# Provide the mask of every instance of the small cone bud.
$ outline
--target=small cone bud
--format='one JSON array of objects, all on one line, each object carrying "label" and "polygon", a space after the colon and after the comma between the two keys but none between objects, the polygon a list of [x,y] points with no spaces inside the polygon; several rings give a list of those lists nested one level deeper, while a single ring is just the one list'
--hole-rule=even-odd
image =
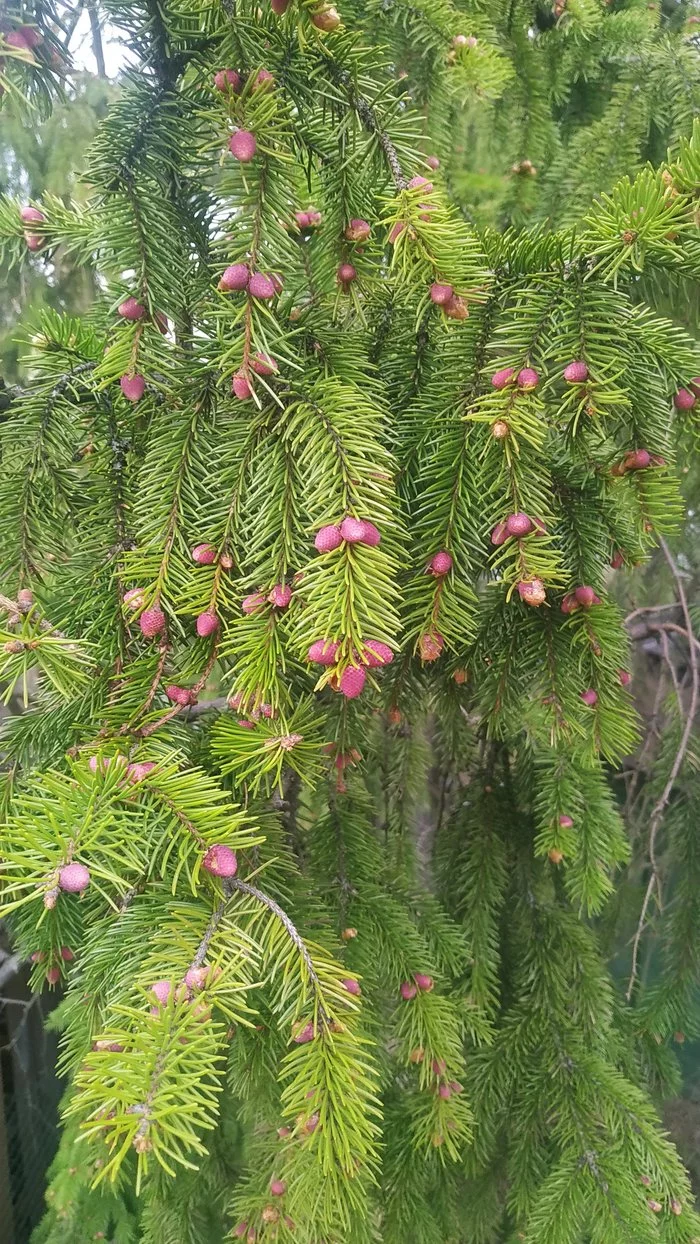
[{"label": "small cone bud", "polygon": [[553,864],[558,865],[562,862],[564,857],[562,851],[556,848],[552,848],[548,853],[548,858]]},{"label": "small cone bud", "polygon": [[52,986],[58,983],[61,978],[61,969],[55,966],[48,969],[45,974],[45,978],[48,984]]},{"label": "small cone bud", "polygon": [[364,688],[366,679],[366,672],[362,667],[354,666],[348,666],[340,677],[339,690],[346,698],[352,699],[357,698],[362,692]]},{"label": "small cone bud", "polygon": [[127,320],[136,321],[141,320],[146,313],[146,308],[133,297],[129,297],[118,306],[118,314]]},{"label": "small cone bud", "polygon": [[331,665],[335,663],[336,656],[339,646],[337,642],[328,640],[318,640],[308,648],[307,659],[310,662],[323,665]]},{"label": "small cone bud", "polygon": [[240,371],[233,375],[231,383],[231,390],[233,395],[238,399],[242,401],[251,399],[253,391],[248,379],[244,372]]},{"label": "small cone bud", "polygon": [[268,70],[264,68],[261,68],[256,75],[254,82],[254,88],[258,89],[270,87],[274,85],[274,78],[272,73]]},{"label": "small cone bud", "polygon": [[425,1057],[425,1050],[421,1047],[417,1047],[410,1052],[409,1056],[409,1062],[416,1064],[423,1062]]},{"label": "small cone bud", "polygon": [[491,435],[498,440],[507,438],[510,433],[509,425],[503,420],[496,420],[491,428]]},{"label": "small cone bud", "polygon": [[365,649],[363,657],[363,663],[373,668],[380,667],[392,663],[394,656],[394,652],[388,646],[377,640],[368,640],[365,645]]},{"label": "small cone bud", "polygon": [[342,940],[346,942],[352,940],[357,937],[357,929],[350,927],[343,929],[340,935]]},{"label": "small cone bud", "polygon": [[412,190],[422,190],[424,193],[429,194],[433,191],[434,187],[432,182],[420,175],[416,175],[408,182],[407,189]]},{"label": "small cone bud", "polygon": [[462,685],[466,683],[468,675],[466,670],[462,668],[458,668],[453,672],[452,677],[454,681],[457,685]]},{"label": "small cone bud", "polygon": [[491,543],[497,547],[502,545],[508,538],[508,532],[506,523],[502,522],[497,524],[492,530],[491,535]]},{"label": "small cone bud", "polygon": [[593,707],[598,703],[598,695],[594,689],[588,689],[580,693],[580,698],[586,706]]},{"label": "small cone bud", "polygon": [[17,603],[20,613],[27,614],[34,604],[34,599],[32,591],[29,589],[20,589],[17,595]]},{"label": "small cone bud", "polygon": [[241,607],[244,614],[252,614],[256,612],[265,605],[265,596],[261,593],[257,592],[249,595],[244,598]]},{"label": "small cone bud", "polygon": [[232,155],[240,162],[244,163],[252,161],[256,155],[257,147],[255,136],[252,132],[243,129],[239,129],[232,134],[229,140],[229,149]]},{"label": "small cone bud", "polygon": [[295,1027],[293,1031],[293,1039],[296,1044],[303,1044],[308,1043],[314,1040],[316,1034],[314,1025],[312,1021],[300,1021]]},{"label": "small cone bud", "polygon": [[539,380],[539,375],[533,368],[522,368],[518,374],[517,379],[518,388],[525,390],[532,390],[537,387]]},{"label": "small cone bud", "polygon": [[335,30],[341,23],[341,19],[337,10],[334,7],[330,7],[313,14],[311,20],[315,27],[325,32],[329,32]]},{"label": "small cone bud", "polygon": [[196,545],[192,548],[191,553],[192,560],[199,565],[208,565],[213,564],[216,560],[216,547],[211,544],[204,543]]},{"label": "small cone bud", "polygon": [[687,388],[680,388],[674,397],[674,404],[677,410],[688,410],[694,407],[696,400],[696,395]]},{"label": "small cone bud", "polygon": [[561,611],[566,614],[570,614],[578,610],[579,604],[574,593],[569,593],[564,596],[561,605]]},{"label": "small cone bud", "polygon": [[232,69],[224,69],[217,72],[214,76],[214,84],[216,89],[221,92],[225,93],[229,92],[238,93],[241,87],[241,78],[238,72]]},{"label": "small cone bud", "polygon": [[203,967],[190,968],[186,973],[184,979],[185,983],[190,990],[197,991],[201,990],[205,985],[211,969]]},{"label": "small cone bud", "polygon": [[292,590],[290,586],[285,584],[278,584],[273,587],[267,598],[272,605],[278,608],[287,608],[292,598]]},{"label": "small cone bud", "polygon": [[441,1098],[445,1099],[449,1099],[452,1095],[452,1091],[449,1085],[441,1084],[438,1089],[438,1093]]},{"label": "small cone bud", "polygon": [[62,891],[73,893],[82,893],[87,887],[90,881],[90,873],[86,866],[77,862],[68,864],[62,867],[59,872],[59,886]]},{"label": "small cone bud", "polygon": [[451,285],[447,284],[442,284],[435,282],[430,287],[430,300],[437,305],[442,306],[449,302],[453,295],[453,289]]},{"label": "small cone bud", "polygon": [[208,637],[218,630],[219,622],[216,614],[210,611],[206,611],[197,616],[196,622],[196,631],[198,636],[203,637]]},{"label": "small cone bud", "polygon": [[411,1000],[416,997],[418,991],[417,987],[413,982],[405,981],[400,985],[400,993],[403,1000]]},{"label": "small cone bud", "polygon": [[631,673],[623,669],[618,670],[618,678],[620,683],[623,687],[627,686],[631,683],[632,677]]},{"label": "small cone bud", "polygon": [[492,375],[491,379],[491,383],[493,387],[499,390],[503,389],[513,382],[515,372],[515,368],[503,368]]},{"label": "small cone bud", "polygon": [[449,318],[457,320],[463,320],[467,319],[469,315],[468,306],[462,298],[454,294],[443,306],[443,312]]},{"label": "small cone bud", "polygon": [[538,607],[543,604],[546,599],[546,592],[545,587],[542,581],[538,579],[534,579],[529,581],[520,581],[517,585],[518,594],[523,602],[534,607]]},{"label": "small cone bud", "polygon": [[429,662],[436,660],[440,657],[444,646],[444,637],[434,630],[423,635],[419,638],[419,651],[422,661]]},{"label": "small cone bud", "polygon": [[208,849],[202,861],[202,867],[215,876],[224,877],[234,877],[237,871],[237,858],[235,852],[228,846],[224,844],[215,844]]},{"label": "small cone bud", "polygon": [[223,292],[239,291],[244,290],[248,287],[250,276],[248,267],[244,264],[233,264],[226,268],[223,273],[218,284],[218,289]]},{"label": "small cone bud", "polygon": [[414,973],[414,980],[417,987],[421,992],[428,992],[432,991],[434,984],[433,978],[429,975],[418,973]]},{"label": "small cone bud", "polygon": [[248,284],[249,293],[254,297],[263,300],[269,300],[275,297],[276,290],[275,283],[271,277],[258,272],[251,274]]},{"label": "small cone bud", "polygon": [[43,236],[25,231],[24,235],[25,243],[28,249],[33,252],[36,252],[42,249],[45,240]]},{"label": "small cone bud", "polygon": [[357,272],[354,266],[349,263],[342,263],[338,266],[337,273],[337,279],[339,283],[345,287],[357,279]]},{"label": "small cone bud", "polygon": [[154,607],[143,612],[140,617],[139,622],[140,629],[145,637],[152,638],[160,634],[165,629],[165,616],[162,610],[158,607]]},{"label": "small cone bud", "polygon": [[572,818],[565,814],[558,817],[558,822],[560,827],[566,829],[572,828],[574,823]]},{"label": "small cone bud", "polygon": [[406,222],[401,221],[397,221],[391,228],[388,237],[389,244],[394,244],[406,228]]},{"label": "small cone bud", "polygon": [[280,1197],[285,1195],[287,1188],[285,1181],[273,1178],[270,1183],[270,1191],[273,1196],[278,1196]]},{"label": "small cone bud", "polygon": [[363,542],[365,531],[365,525],[363,521],[350,516],[347,516],[340,525],[340,535],[347,543],[358,543]]},{"label": "small cone bud", "polygon": [[440,161],[438,157],[434,155],[427,155],[426,158],[426,162],[432,170],[437,170],[440,166]]},{"label": "small cone bud", "polygon": [[361,988],[357,980],[353,978],[347,978],[341,982],[346,991],[352,995],[357,996],[361,996]]},{"label": "small cone bud", "polygon": [[270,0],[272,10],[276,15],[281,16],[286,12],[289,6],[290,0]]},{"label": "small cone bud", "polygon": [[367,221],[361,218],[352,218],[346,227],[344,233],[346,240],[353,242],[364,242],[370,237],[371,231],[371,226]]},{"label": "small cone bud", "polygon": [[275,360],[269,355],[265,353],[258,353],[251,359],[251,365],[254,372],[259,375],[267,377],[277,373],[279,369]]},{"label": "small cone bud", "polygon": [[577,603],[583,608],[587,609],[595,604],[600,602],[593,588],[587,585],[583,585],[576,588],[574,593]]},{"label": "small cone bud", "polygon": [[519,512],[509,516],[506,522],[506,528],[508,535],[520,537],[530,534],[534,529],[534,525],[530,517],[526,513]]},{"label": "small cone bud", "polygon": [[25,224],[33,224],[46,222],[46,218],[43,212],[38,209],[28,205],[21,208],[20,213],[20,220]]},{"label": "small cone bud", "polygon": [[320,529],[315,538],[314,543],[317,550],[321,553],[332,551],[338,548],[341,544],[343,540],[340,525],[328,525]]},{"label": "small cone bud", "polygon": [[578,384],[583,383],[588,379],[589,373],[587,365],[582,361],[573,361],[564,369],[563,376],[568,383],[574,383]]},{"label": "small cone bud", "polygon": [[196,695],[187,688],[172,684],[165,686],[165,695],[173,702],[182,706],[187,706],[196,702]]},{"label": "small cone bud", "polygon": [[145,379],[141,374],[123,375],[120,380],[120,387],[124,397],[131,402],[137,402],[143,397],[145,390]]},{"label": "small cone bud", "polygon": [[141,608],[145,602],[145,594],[141,588],[135,588],[127,591],[123,597],[123,603],[131,610],[135,611]]}]

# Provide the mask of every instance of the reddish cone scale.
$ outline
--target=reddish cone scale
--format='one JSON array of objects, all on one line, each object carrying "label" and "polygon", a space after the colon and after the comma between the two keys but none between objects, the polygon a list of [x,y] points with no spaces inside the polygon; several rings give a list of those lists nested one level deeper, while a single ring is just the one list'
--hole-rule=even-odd
[{"label": "reddish cone scale", "polygon": [[594,689],[588,689],[580,693],[580,698],[586,706],[593,707],[598,703],[598,695]]},{"label": "reddish cone scale", "polygon": [[277,584],[271,590],[267,598],[272,605],[278,608],[287,608],[292,598],[292,590],[290,586],[285,584]]},{"label": "reddish cone scale", "polygon": [[71,948],[67,946],[62,946],[59,953],[61,958],[64,962],[70,962],[75,959],[75,955]]},{"label": "reddish cone scale", "polygon": [[287,1188],[286,1182],[280,1179],[273,1178],[270,1182],[270,1192],[272,1195],[280,1197],[285,1195]]},{"label": "reddish cone scale", "polygon": [[262,300],[268,300],[272,299],[277,291],[274,280],[269,276],[258,272],[251,274],[248,284],[248,290],[252,297]]},{"label": "reddish cone scale", "polygon": [[436,660],[440,657],[444,647],[444,637],[436,631],[432,631],[422,635],[419,640],[419,651],[422,661],[429,662]]},{"label": "reddish cone scale", "polygon": [[243,129],[239,129],[232,134],[229,140],[229,149],[231,153],[239,162],[246,163],[252,161],[256,155],[257,147],[255,136],[252,132]]},{"label": "reddish cone scale", "polygon": [[361,996],[361,988],[358,981],[353,978],[347,978],[341,981],[341,983],[348,993],[355,996]]},{"label": "reddish cone scale", "polygon": [[493,387],[499,390],[503,389],[512,383],[515,375],[515,368],[503,368],[492,375],[491,379],[491,383]]},{"label": "reddish cone scale", "polygon": [[165,616],[162,610],[156,606],[143,612],[140,617],[139,622],[140,629],[145,637],[152,638],[160,634],[165,629]]},{"label": "reddish cone scale", "polygon": [[155,767],[155,762],[146,761],[129,764],[127,768],[127,780],[132,783],[137,783],[143,780]]},{"label": "reddish cone scale", "polygon": [[674,395],[674,404],[677,410],[688,410],[693,408],[696,402],[696,395],[686,388],[682,388]]},{"label": "reddish cone scale", "polygon": [[214,545],[206,543],[202,543],[193,547],[191,551],[192,560],[199,565],[208,565],[213,564],[216,560],[216,549]]},{"label": "reddish cone scale", "polygon": [[393,660],[394,655],[392,650],[385,644],[376,640],[368,640],[365,645],[365,650],[363,658],[363,662],[370,667],[375,668],[390,664]]},{"label": "reddish cone scale", "polygon": [[371,226],[367,221],[361,218],[352,218],[346,227],[344,233],[346,240],[353,242],[364,242],[370,237],[371,231]]},{"label": "reddish cone scale", "polygon": [[357,272],[355,268],[352,264],[346,262],[339,265],[337,271],[337,278],[340,285],[347,286],[357,279]]},{"label": "reddish cone scale", "polygon": [[87,867],[80,863],[75,862],[65,865],[60,869],[58,883],[61,890],[71,893],[82,893],[87,887],[90,881],[90,873]]},{"label": "reddish cone scale", "polygon": [[300,1044],[308,1043],[314,1040],[316,1034],[313,1021],[309,1021],[305,1023],[303,1021],[295,1027],[293,1038],[295,1043]]},{"label": "reddish cone scale", "polygon": [[123,603],[130,609],[134,611],[140,609],[145,602],[144,590],[140,588],[134,588],[127,591],[123,597]]},{"label": "reddish cone scale", "polygon": [[199,637],[208,637],[218,630],[219,623],[217,615],[209,610],[199,614],[196,620],[196,631]]},{"label": "reddish cone scale", "polygon": [[364,526],[363,543],[371,547],[375,547],[379,545],[381,541],[381,535],[377,527],[372,523],[364,519]]},{"label": "reddish cone scale", "polygon": [[207,850],[202,861],[202,867],[214,876],[223,877],[233,877],[237,871],[237,858],[235,852],[228,846],[224,844],[215,844]]},{"label": "reddish cone scale", "polygon": [[432,302],[439,306],[443,306],[449,302],[453,295],[453,289],[451,285],[447,284],[442,284],[435,282],[430,286],[430,298]]},{"label": "reddish cone scale", "polygon": [[274,78],[272,73],[268,70],[262,67],[258,72],[254,80],[253,87],[256,89],[266,88],[270,86],[274,85]]},{"label": "reddish cone scale", "polygon": [[174,684],[170,684],[165,687],[165,693],[168,699],[181,706],[188,706],[196,702],[196,694],[189,689]]},{"label": "reddish cone scale", "polygon": [[61,971],[59,967],[50,967],[45,974],[45,978],[48,984],[53,986],[59,982],[61,977]]},{"label": "reddish cone scale", "polygon": [[307,657],[308,661],[314,663],[324,665],[330,665],[334,664],[336,656],[339,646],[337,642],[328,640],[319,640],[312,644],[308,650]]},{"label": "reddish cone scale", "polygon": [[263,353],[258,353],[251,359],[251,365],[254,372],[259,375],[264,376],[270,376],[278,372],[279,368],[276,362],[269,354]]},{"label": "reddish cone scale", "polygon": [[20,218],[23,223],[28,224],[34,224],[46,222],[45,214],[38,209],[28,205],[20,209]]},{"label": "reddish cone scale", "polygon": [[568,383],[577,384],[583,383],[588,379],[589,373],[587,365],[582,361],[571,361],[564,370],[563,377]]},{"label": "reddish cone scale", "polygon": [[123,318],[132,321],[139,321],[146,315],[146,307],[133,297],[129,297],[118,306],[118,314]]},{"label": "reddish cone scale", "polygon": [[576,597],[574,593],[569,593],[563,597],[561,605],[561,611],[566,614],[570,614],[576,611],[579,607]]},{"label": "reddish cone scale", "polygon": [[403,1000],[411,1000],[416,997],[418,991],[417,987],[413,982],[405,981],[400,985],[400,993]]},{"label": "reddish cone scale", "polygon": [[538,607],[543,604],[546,599],[546,592],[544,584],[540,579],[535,578],[531,580],[518,582],[517,589],[520,597],[523,602],[534,607]]},{"label": "reddish cone scale", "polygon": [[223,292],[228,292],[245,290],[248,286],[250,277],[249,268],[244,264],[233,264],[226,268],[223,273],[218,284],[218,289]]},{"label": "reddish cone scale", "polygon": [[143,376],[139,374],[121,376],[120,384],[121,390],[126,399],[132,402],[137,402],[143,397],[145,390],[145,380]]},{"label": "reddish cone scale", "polygon": [[348,516],[343,521],[340,526],[340,532],[342,539],[349,543],[359,543],[363,542],[365,533],[365,526],[364,521]]},{"label": "reddish cone scale", "polygon": [[338,548],[341,544],[343,540],[340,525],[328,525],[321,528],[316,535],[314,542],[316,548],[318,552],[323,553],[329,552]]},{"label": "reddish cone scale", "polygon": [[388,237],[389,244],[394,244],[406,228],[406,222],[400,221],[395,222],[390,231]]},{"label": "reddish cone scale", "polygon": [[233,395],[238,399],[242,401],[251,399],[253,391],[248,379],[244,372],[240,371],[233,375],[231,383],[231,390]]},{"label": "reddish cone scale", "polygon": [[184,979],[185,983],[190,990],[197,991],[202,989],[205,985],[211,969],[207,967],[201,966],[202,967],[190,968],[186,973]]},{"label": "reddish cone scale", "polygon": [[29,250],[33,252],[41,250],[44,244],[44,239],[42,235],[34,234],[26,231],[24,235],[26,245]]},{"label": "reddish cone scale", "polygon": [[548,853],[548,858],[553,864],[558,865],[564,860],[564,856],[562,851],[556,848],[552,848]]},{"label": "reddish cone scale", "polygon": [[534,529],[534,524],[528,515],[522,512],[518,512],[509,516],[506,522],[506,528],[508,535],[520,537],[530,534]]},{"label": "reddish cone scale", "polygon": [[230,91],[234,93],[239,93],[241,86],[241,78],[239,73],[232,69],[224,69],[217,72],[214,76],[214,84],[216,89],[221,92],[226,93]]},{"label": "reddish cone scale", "polygon": [[421,973],[414,973],[414,981],[419,991],[424,992],[428,992],[432,991],[434,984],[433,978],[429,975]]},{"label": "reddish cone scale", "polygon": [[344,671],[340,678],[339,687],[340,692],[347,698],[351,699],[356,698],[361,694],[364,688],[366,679],[366,672],[364,668],[357,666],[349,666]]},{"label": "reddish cone scale", "polygon": [[468,318],[469,314],[468,306],[462,298],[454,294],[442,308],[445,315],[449,318],[457,320],[464,320]]},{"label": "reddish cone scale", "polygon": [[492,530],[491,535],[491,543],[497,547],[503,545],[508,538],[507,523],[502,522],[497,524]]},{"label": "reddish cone scale", "polygon": [[517,378],[518,387],[523,390],[532,390],[537,387],[539,380],[539,375],[533,368],[524,368],[519,371]]},{"label": "reddish cone scale", "polygon": [[246,596],[242,602],[241,607],[244,614],[253,614],[263,607],[266,602],[263,594],[259,592]]},{"label": "reddish cone scale", "polygon": [[407,189],[412,190],[421,189],[425,194],[430,194],[434,188],[432,182],[420,175],[416,175],[408,182]]},{"label": "reddish cone scale", "polygon": [[587,609],[597,604],[601,603],[600,599],[595,592],[593,588],[587,585],[583,585],[578,587],[574,590],[574,594],[576,601],[582,608]]},{"label": "reddish cone scale", "polygon": [[559,826],[564,829],[568,829],[572,828],[574,823],[572,818],[567,815],[561,815],[558,819]]},{"label": "reddish cone scale", "polygon": [[440,167],[440,161],[438,157],[434,155],[427,155],[426,158],[426,162],[431,169],[435,171]]},{"label": "reddish cone scale", "polygon": [[439,551],[434,555],[429,564],[428,570],[434,575],[441,577],[449,573],[452,568],[453,560],[450,554],[445,551]]},{"label": "reddish cone scale", "polygon": [[618,672],[618,677],[620,684],[624,687],[628,686],[631,683],[632,677],[631,673],[621,668]]}]

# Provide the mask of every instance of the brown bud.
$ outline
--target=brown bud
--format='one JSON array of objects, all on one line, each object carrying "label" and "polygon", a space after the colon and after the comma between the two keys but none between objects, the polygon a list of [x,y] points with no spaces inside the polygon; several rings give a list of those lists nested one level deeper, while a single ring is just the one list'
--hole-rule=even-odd
[{"label": "brown bud", "polygon": [[498,440],[507,438],[510,433],[510,428],[507,422],[503,420],[496,420],[491,428],[491,433],[494,438]]},{"label": "brown bud", "polygon": [[358,933],[357,929],[352,927],[348,927],[343,930],[340,935],[342,940],[349,941],[357,937]]},{"label": "brown bud", "polygon": [[552,848],[547,855],[549,859],[553,864],[558,865],[562,862],[564,858],[563,854],[560,850],[556,848]]},{"label": "brown bud", "polygon": [[467,671],[463,668],[458,668],[453,672],[452,677],[456,684],[461,685],[466,684],[468,677]]}]

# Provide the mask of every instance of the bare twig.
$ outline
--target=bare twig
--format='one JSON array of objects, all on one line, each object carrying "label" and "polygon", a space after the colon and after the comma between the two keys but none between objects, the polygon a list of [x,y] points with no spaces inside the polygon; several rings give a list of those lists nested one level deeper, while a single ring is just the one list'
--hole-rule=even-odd
[{"label": "bare twig", "polygon": [[652,811],[649,826],[649,858],[651,870],[632,947],[632,966],[626,996],[627,1002],[631,1000],[637,978],[640,942],[645,928],[649,906],[655,889],[660,882],[655,855],[657,837],[664,813],[686,754],[697,711],[700,688],[700,680],[695,638],[682,579],[675,561],[665,540],[659,535],[659,543],[674,578],[688,635],[691,641],[688,648],[692,679],[691,695],[678,748],[666,783]]}]

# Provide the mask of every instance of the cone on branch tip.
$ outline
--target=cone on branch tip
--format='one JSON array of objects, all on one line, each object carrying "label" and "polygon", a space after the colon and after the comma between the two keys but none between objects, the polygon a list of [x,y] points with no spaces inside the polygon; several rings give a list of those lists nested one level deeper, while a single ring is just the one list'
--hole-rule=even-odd
[{"label": "cone on branch tip", "polygon": [[239,129],[232,134],[229,140],[229,149],[232,155],[241,163],[246,163],[253,160],[257,151],[257,142],[255,136],[250,130]]},{"label": "cone on branch tip", "polygon": [[198,636],[205,638],[210,636],[218,630],[219,624],[218,616],[214,612],[207,610],[198,615],[196,619],[196,631]]},{"label": "cone on branch tip", "polygon": [[120,384],[121,390],[125,398],[129,401],[134,403],[139,401],[143,397],[146,385],[145,378],[141,375],[136,373],[129,375],[125,375],[121,377]]},{"label": "cone on branch tip", "polygon": [[250,274],[248,267],[244,264],[233,264],[226,268],[218,284],[218,289],[223,292],[241,291],[247,289],[249,284]]},{"label": "cone on branch tip", "polygon": [[206,851],[202,861],[202,867],[214,876],[228,878],[233,877],[237,871],[237,860],[236,853],[228,846],[224,844],[215,844]]},{"label": "cone on branch tip", "polygon": [[146,314],[146,307],[133,297],[129,297],[118,305],[118,313],[122,318],[133,321],[140,321]]},{"label": "cone on branch tip", "polygon": [[153,638],[162,633],[165,628],[165,615],[158,605],[146,610],[140,615],[139,622],[140,629],[146,638]]},{"label": "cone on branch tip", "polygon": [[68,893],[74,893],[81,894],[88,886],[90,882],[90,872],[86,866],[77,862],[73,862],[62,867],[59,871],[58,884],[60,889]]},{"label": "cone on branch tip", "polygon": [[581,361],[573,361],[564,368],[563,377],[568,383],[577,384],[583,383],[588,379],[589,371],[585,362]]}]

